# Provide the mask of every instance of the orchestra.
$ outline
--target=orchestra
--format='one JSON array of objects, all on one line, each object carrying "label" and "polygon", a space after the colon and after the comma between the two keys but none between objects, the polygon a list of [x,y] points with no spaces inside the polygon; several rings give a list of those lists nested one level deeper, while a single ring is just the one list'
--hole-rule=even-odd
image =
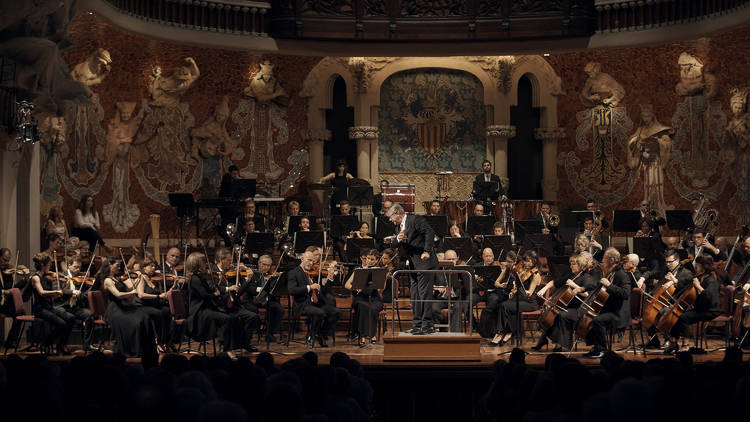
[{"label": "orchestra", "polygon": [[[190,245],[169,246],[165,254],[153,257],[144,247],[127,250],[118,257],[101,241],[99,217],[92,196],[84,196],[75,211],[70,236],[60,207],[51,208],[44,227],[44,250],[33,256],[33,275],[8,248],[0,249],[1,286],[0,313],[11,317],[16,311],[10,289],[19,288],[33,315],[49,327],[34,343],[44,353],[70,354],[71,330],[81,326],[81,351],[91,350],[94,317],[87,293],[101,291],[107,305],[103,317],[112,331],[116,351],[130,357],[177,350],[175,346],[185,336],[201,343],[218,338],[220,350],[233,357],[236,350],[257,353],[261,342],[282,344],[293,316],[306,316],[305,345],[323,348],[342,331],[342,298],[350,298],[350,339],[362,347],[377,345],[382,328],[379,322],[385,304],[409,298],[413,318],[405,331],[411,335],[431,335],[441,332],[479,331],[484,345],[501,347],[533,328],[539,336],[531,351],[572,352],[581,341],[592,347],[583,357],[598,358],[612,348],[611,337],[622,334],[631,322],[630,290],[638,289],[643,297],[640,316],[648,341],[642,346],[672,354],[697,322],[710,321],[721,312],[719,291],[724,284],[735,286],[734,341],[747,346],[750,323],[750,236],[745,229],[734,241],[715,237],[710,227],[690,227],[683,241],[662,237],[666,220],[641,200],[639,218],[624,247],[611,248],[612,228],[594,199],[587,199],[575,226],[565,226],[549,201],[539,201],[531,212],[516,215],[488,161],[474,182],[474,199],[455,209],[441,197],[424,203],[424,215],[439,217],[433,221],[408,211],[390,193],[395,186],[382,179],[372,204],[352,203],[342,192],[353,178],[346,170],[345,162],[338,162],[336,171],[320,179],[335,192],[331,202],[334,213],[353,218],[338,238],[330,236],[330,220],[301,209],[304,198],[289,199],[277,217],[261,206],[262,198],[242,198],[234,209],[220,211],[226,232],[214,247],[200,251]],[[514,226],[501,219],[508,207],[512,218],[537,222],[538,231],[525,234],[549,237],[549,243],[514,241]],[[388,268],[385,288],[354,288],[355,269]],[[175,315],[168,298],[173,291],[182,295],[187,313],[184,331],[174,324]],[[499,216],[471,237],[465,233],[468,216]],[[346,264],[348,239],[372,239],[374,246],[348,251],[358,263]],[[314,231],[325,234],[318,245],[288,234]],[[638,255],[632,239],[655,238],[652,248]],[[470,269],[471,279],[446,272],[457,266]],[[18,324],[13,324],[6,342],[13,346],[19,336]],[[468,238],[465,248],[451,248],[448,238]],[[507,236],[512,243],[499,247],[487,236]],[[255,234],[271,234],[273,243],[261,246]],[[523,315],[539,313],[536,327],[530,327]],[[409,271],[399,277],[398,291],[394,291],[394,271]],[[702,206],[692,214],[699,220]],[[464,324],[474,316],[476,324]]]}]

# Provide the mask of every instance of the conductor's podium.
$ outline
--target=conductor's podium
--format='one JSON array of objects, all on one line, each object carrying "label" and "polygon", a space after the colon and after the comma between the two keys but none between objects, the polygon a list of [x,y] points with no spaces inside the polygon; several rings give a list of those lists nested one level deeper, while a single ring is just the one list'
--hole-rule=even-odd
[{"label": "conductor's podium", "polygon": [[384,345],[384,361],[481,361],[480,346],[480,336],[476,334],[468,335],[464,333],[435,333],[427,335],[414,335],[398,332],[393,335],[387,335],[383,337]]}]

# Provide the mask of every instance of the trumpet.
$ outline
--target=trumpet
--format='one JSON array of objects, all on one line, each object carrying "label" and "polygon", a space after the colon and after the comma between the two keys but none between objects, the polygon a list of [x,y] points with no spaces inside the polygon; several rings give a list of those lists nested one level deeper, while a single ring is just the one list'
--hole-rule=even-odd
[{"label": "trumpet", "polygon": [[554,227],[558,227],[560,223],[560,218],[559,216],[555,214],[551,214],[549,217],[549,226]]}]

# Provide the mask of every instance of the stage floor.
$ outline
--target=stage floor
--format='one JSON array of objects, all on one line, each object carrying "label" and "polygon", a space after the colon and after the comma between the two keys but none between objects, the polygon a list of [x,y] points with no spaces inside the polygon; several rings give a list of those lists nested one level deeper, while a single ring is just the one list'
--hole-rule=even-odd
[{"label": "stage floor", "polygon": [[[280,364],[292,359],[300,357],[305,353],[312,350],[318,354],[320,363],[326,363],[334,352],[342,352],[357,360],[365,367],[454,367],[490,367],[497,359],[507,359],[513,346],[509,345],[498,347],[489,346],[488,341],[482,338],[480,345],[480,360],[468,361],[389,361],[384,359],[384,347],[382,339],[377,343],[361,347],[353,342],[348,342],[342,332],[336,339],[336,345],[329,339],[327,348],[317,347],[310,349],[301,342],[291,342],[288,347],[283,344],[273,343],[267,348],[266,343],[256,344],[260,352],[268,351],[272,353],[276,364]],[[707,352],[703,354],[693,354],[693,362],[722,361],[724,354],[724,340],[711,334],[708,338]],[[547,355],[551,353],[542,348],[542,352],[532,352],[531,347],[536,343],[530,336],[526,336],[522,349],[526,351],[526,364],[533,366],[543,366]],[[667,358],[671,355],[664,355],[661,350],[648,349],[645,357],[640,349],[635,356],[632,350],[616,352],[625,359],[643,361],[651,359]],[[570,357],[578,359],[587,366],[598,366],[600,360],[582,357],[590,348],[579,343],[578,350],[570,353]],[[74,345],[70,347],[73,352],[71,356],[49,356],[50,360],[68,360],[85,353]],[[625,349],[628,345],[628,335],[614,344],[614,350]],[[24,342],[19,349],[18,355],[25,356],[40,353],[33,350],[21,351],[27,346]],[[235,351],[236,356],[245,356],[254,361],[258,354]],[[686,350],[694,344],[692,339],[686,339],[681,350]],[[209,342],[207,349],[208,356],[212,356],[215,352]],[[187,343],[182,343],[183,355],[189,357],[193,355],[184,351],[187,347]],[[750,354],[746,353],[743,359],[750,360]],[[139,362],[139,359],[128,359],[132,362]],[[105,348],[112,345],[105,343]],[[104,353],[112,353],[106,349]],[[193,347],[198,346],[193,342]],[[299,334],[297,338],[303,338]]]}]

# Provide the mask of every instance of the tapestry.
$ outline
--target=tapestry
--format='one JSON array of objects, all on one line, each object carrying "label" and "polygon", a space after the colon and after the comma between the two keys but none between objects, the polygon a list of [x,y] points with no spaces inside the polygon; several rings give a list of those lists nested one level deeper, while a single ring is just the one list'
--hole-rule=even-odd
[{"label": "tapestry", "polygon": [[445,69],[415,69],[397,73],[389,77],[382,85],[379,112],[379,172],[436,171],[470,172],[479,170],[486,154],[486,119],[482,84],[477,78],[467,72]]}]

